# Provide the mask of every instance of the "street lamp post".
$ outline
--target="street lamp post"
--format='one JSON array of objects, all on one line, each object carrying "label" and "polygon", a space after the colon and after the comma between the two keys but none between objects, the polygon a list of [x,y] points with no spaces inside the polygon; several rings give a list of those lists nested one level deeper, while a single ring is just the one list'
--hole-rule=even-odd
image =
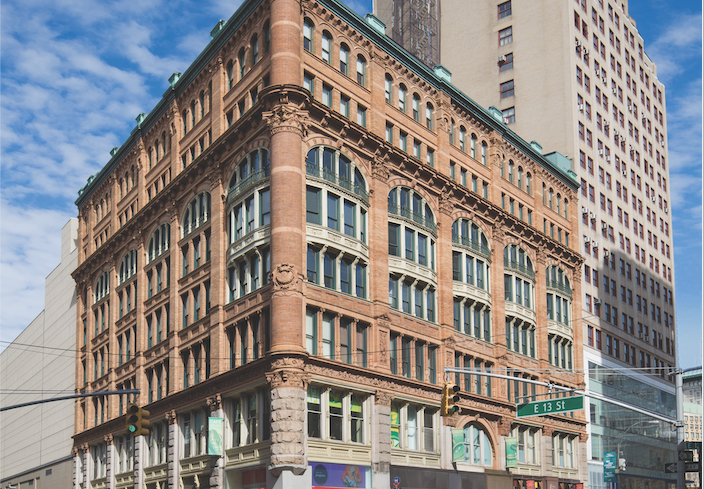
[{"label": "street lamp post", "polygon": [[624,438],[628,435],[630,430],[637,426],[644,424],[656,424],[660,421],[652,420],[640,420],[633,424],[628,427],[623,434],[619,437],[617,447],[617,456],[618,462],[616,472],[617,475],[621,472],[625,472],[626,468],[626,462],[625,455],[622,459],[621,445]]}]

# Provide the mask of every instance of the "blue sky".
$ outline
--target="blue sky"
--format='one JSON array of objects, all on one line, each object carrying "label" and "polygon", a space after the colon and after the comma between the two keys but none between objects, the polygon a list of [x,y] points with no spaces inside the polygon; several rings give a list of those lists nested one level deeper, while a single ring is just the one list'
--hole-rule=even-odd
[{"label": "blue sky", "polygon": [[[183,72],[208,43],[210,30],[219,19],[229,19],[241,2],[220,0],[210,2],[149,0],[5,0],[2,7],[0,133],[0,277],[0,351],[43,309],[45,278],[60,261],[60,230],[67,220],[78,213],[74,203],[79,188],[109,160],[109,149],[121,145],[134,127],[137,114],[151,111],[167,88],[169,76],[176,71]],[[645,40],[646,53],[657,63],[659,78],[666,84],[671,193],[674,223],[676,295],[680,364],[684,368],[702,365],[702,3],[694,0],[632,0],[630,9]],[[370,0],[346,2],[362,16],[371,10]]]}]

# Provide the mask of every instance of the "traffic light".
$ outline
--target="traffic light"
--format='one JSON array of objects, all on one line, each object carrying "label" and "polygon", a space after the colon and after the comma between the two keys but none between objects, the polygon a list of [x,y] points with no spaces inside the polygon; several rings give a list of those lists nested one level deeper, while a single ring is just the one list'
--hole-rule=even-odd
[{"label": "traffic light", "polygon": [[136,436],[144,435],[148,435],[149,433],[150,422],[146,419],[149,415],[149,412],[134,403],[127,404],[126,423],[126,428],[128,432]]},{"label": "traffic light", "polygon": [[451,416],[460,410],[456,404],[460,399],[458,393],[460,389],[456,384],[450,382],[446,382],[443,388],[441,407],[441,416]]}]

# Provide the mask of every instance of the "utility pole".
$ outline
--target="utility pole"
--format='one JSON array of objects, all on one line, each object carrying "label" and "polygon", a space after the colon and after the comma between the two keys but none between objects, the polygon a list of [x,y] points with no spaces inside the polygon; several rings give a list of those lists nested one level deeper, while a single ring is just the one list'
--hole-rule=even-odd
[{"label": "utility pole", "polygon": [[676,426],[677,432],[677,489],[685,489],[685,463],[680,455],[685,450],[684,433],[684,407],[683,384],[683,371],[678,368],[676,372],[675,380],[676,388],[676,414],[677,422]]}]

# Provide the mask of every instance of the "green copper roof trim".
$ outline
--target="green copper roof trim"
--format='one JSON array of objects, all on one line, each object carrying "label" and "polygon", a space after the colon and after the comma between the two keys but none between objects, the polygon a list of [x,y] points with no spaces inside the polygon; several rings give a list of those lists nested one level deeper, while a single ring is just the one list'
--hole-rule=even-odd
[{"label": "green copper roof trim", "polygon": [[[387,36],[379,32],[378,26],[374,26],[348,7],[337,0],[317,0],[323,5],[390,55],[420,76],[433,87],[447,93],[458,105],[474,115],[485,124],[500,133],[505,140],[519,149],[537,163],[553,173],[575,191],[580,187],[573,172],[566,173],[546,159],[527,142],[491,115],[488,110],[482,107],[449,82],[444,73],[440,76]],[[227,41],[264,0],[246,0],[236,11],[174,84],[168,87],[162,98],[141,123],[132,131],[127,139],[99,173],[81,189],[75,203],[78,207],[82,206],[118,163],[133,148],[142,132],[147,132],[159,119],[167,109],[173,98],[178,97],[201,71],[217,54]]]}]

